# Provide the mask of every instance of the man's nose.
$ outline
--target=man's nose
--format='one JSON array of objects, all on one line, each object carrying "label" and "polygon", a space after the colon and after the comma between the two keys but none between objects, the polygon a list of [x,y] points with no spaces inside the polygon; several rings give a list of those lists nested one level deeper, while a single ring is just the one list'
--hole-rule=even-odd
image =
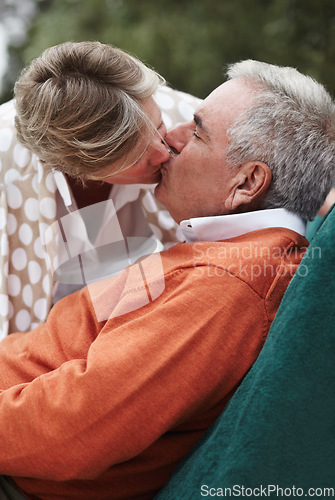
[{"label": "man's nose", "polygon": [[171,146],[176,152],[180,153],[185,146],[188,142],[192,134],[187,124],[186,123],[177,126],[168,132],[165,139],[169,146]]}]

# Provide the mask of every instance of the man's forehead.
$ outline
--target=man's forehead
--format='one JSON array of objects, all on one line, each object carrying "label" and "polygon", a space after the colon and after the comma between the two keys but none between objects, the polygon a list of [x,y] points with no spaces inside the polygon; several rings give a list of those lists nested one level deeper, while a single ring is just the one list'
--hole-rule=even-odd
[{"label": "man's forehead", "polygon": [[217,122],[224,114],[224,97],[221,96],[220,86],[211,93],[205,99],[194,114],[194,120],[198,128],[205,134],[210,138],[211,134],[211,130],[215,127]]},{"label": "man's forehead", "polygon": [[251,103],[252,90],[245,82],[238,79],[232,79],[225,82],[211,92],[207,98],[203,102],[197,111],[196,114],[202,122],[203,127],[207,126],[210,133],[210,128],[219,120],[228,121],[236,119],[238,114],[239,114],[248,107]]},{"label": "man's forehead", "polygon": [[224,106],[225,100],[225,92],[222,92],[222,85],[221,85],[215,89],[206,97],[197,110],[195,114],[202,126],[205,127],[207,122],[214,116],[220,113]]}]

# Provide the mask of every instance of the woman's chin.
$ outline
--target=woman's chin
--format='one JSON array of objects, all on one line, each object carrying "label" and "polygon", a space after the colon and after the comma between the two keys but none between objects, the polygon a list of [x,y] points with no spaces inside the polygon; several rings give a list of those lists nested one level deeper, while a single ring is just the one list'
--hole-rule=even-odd
[{"label": "woman's chin", "polygon": [[140,178],[138,181],[138,183],[143,184],[156,184],[160,182],[162,178],[162,176],[160,170],[149,176],[147,176],[141,180]]}]

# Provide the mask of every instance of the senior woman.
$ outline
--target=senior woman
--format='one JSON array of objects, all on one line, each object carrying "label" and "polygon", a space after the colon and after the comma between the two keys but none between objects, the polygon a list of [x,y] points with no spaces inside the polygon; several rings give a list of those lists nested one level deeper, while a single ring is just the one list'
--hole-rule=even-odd
[{"label": "senior woman", "polygon": [[[164,140],[167,125],[172,126],[185,119],[189,119],[198,103],[197,99],[164,86],[164,81],[158,74],[135,58],[115,47],[97,42],[68,42],[48,49],[22,72],[15,86],[16,117],[12,101],[0,107],[0,157],[1,167],[0,232],[0,339],[12,332],[30,330],[45,320],[53,303],[87,283],[115,273],[141,254],[161,249],[158,240],[166,247],[180,240],[177,227],[167,212],[153,197],[153,185],[159,180],[159,165],[168,159],[169,152]],[[129,256],[129,245],[135,243],[136,251]],[[18,136],[14,130],[14,117]]]}]

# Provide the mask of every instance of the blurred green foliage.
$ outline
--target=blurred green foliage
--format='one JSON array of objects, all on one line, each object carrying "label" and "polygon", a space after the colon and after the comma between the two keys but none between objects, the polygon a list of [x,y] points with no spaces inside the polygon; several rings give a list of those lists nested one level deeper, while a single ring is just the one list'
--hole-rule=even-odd
[{"label": "blurred green foliage", "polygon": [[37,0],[38,13],[31,27],[26,45],[14,51],[21,67],[41,53],[46,47],[68,40],[97,40],[115,45],[134,54],[160,72],[173,87],[204,97],[224,80],[223,70],[227,63],[247,58],[252,58],[274,63],[293,66],[323,82],[334,95],[335,88],[335,0],[329,0],[209,0]]}]

